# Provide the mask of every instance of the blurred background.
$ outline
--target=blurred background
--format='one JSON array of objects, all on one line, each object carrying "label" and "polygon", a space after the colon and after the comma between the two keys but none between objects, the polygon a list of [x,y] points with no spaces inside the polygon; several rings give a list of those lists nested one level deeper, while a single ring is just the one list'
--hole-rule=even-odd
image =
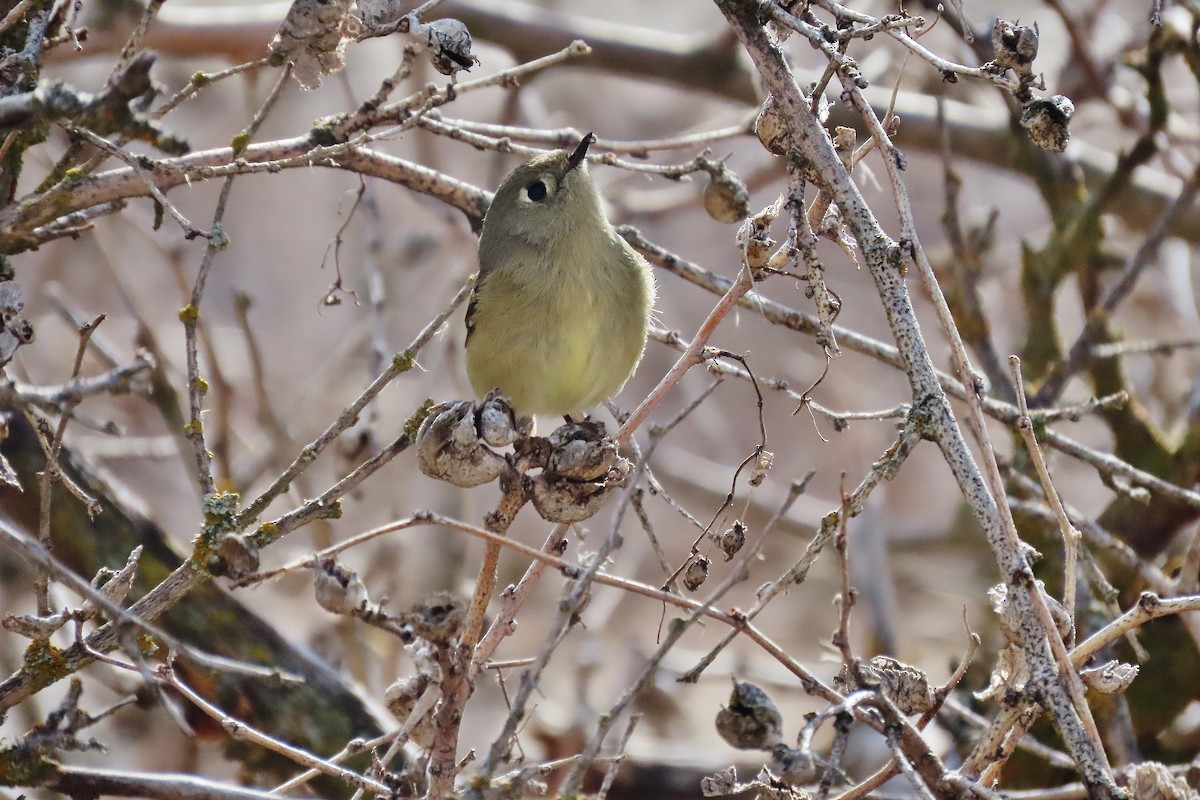
[{"label": "blurred background", "polygon": [[[310,167],[237,178],[223,223],[230,245],[216,256],[201,307],[207,430],[220,486],[253,497],[329,424],[451,299],[477,267],[477,239],[464,215],[430,196],[337,169]],[[509,86],[469,92],[439,110],[444,119],[595,133],[607,141],[655,140],[737,126],[746,131],[706,146],[748,185],[752,214],[772,204],[786,187],[783,165],[749,130],[763,94],[717,7],[691,1],[442,3],[436,14],[464,19],[481,63],[459,81],[490,75],[584,37],[596,51]],[[921,242],[951,287],[964,260],[945,234],[948,168],[962,181],[955,209],[963,231],[987,242],[971,265],[994,349],[1001,359],[1045,335],[1070,345],[1084,325],[1080,282],[1064,279],[1052,295],[1053,321],[1032,313],[1023,293],[1023,264],[1062,234],[1037,167],[1001,93],[982,80],[952,82],[884,34],[851,48],[879,110],[895,98],[900,151]],[[991,555],[936,448],[924,442],[849,525],[851,572],[860,595],[851,630],[860,655],[888,652],[943,682],[967,647],[963,616],[996,647],[985,590],[999,579]],[[180,398],[187,383],[179,309],[186,304],[206,242],[185,240],[169,216],[156,230],[153,203],[139,198],[88,231],[11,259],[38,337],[8,367],[10,377],[37,385],[66,382],[79,338],[72,320],[107,315],[92,342],[122,362],[151,340]],[[1147,128],[1146,82],[1135,68],[1154,35],[1145,3],[1079,2],[967,3],[966,22],[986,43],[995,13],[1038,26],[1045,94],[1067,94],[1075,103],[1071,145],[1055,163],[1095,182]],[[763,423],[775,467],[755,489],[742,479],[715,529],[745,520],[752,541],[805,472],[816,475],[721,607],[749,608],[758,589],[800,558],[817,525],[896,440],[897,415],[836,424],[764,385]],[[694,627],[668,656],[628,748],[635,762],[711,769],[754,761],[721,741],[711,723],[735,676],[767,687],[783,712],[788,739],[819,704],[753,644],[736,639],[694,686],[675,683],[726,631],[710,621]],[[552,661],[519,742],[531,760],[559,752],[628,686],[659,637],[665,609],[649,599],[598,586],[583,621]],[[721,507],[738,467],[760,441],[753,386],[728,377],[658,445],[649,466],[668,496],[647,492],[645,512],[672,570],[685,560],[698,530],[674,505],[706,524]],[[88,400],[78,413],[120,426],[119,437],[72,424],[67,444],[186,553],[203,520],[193,461],[155,405],[140,396]],[[388,685],[412,667],[396,639],[318,608],[307,570],[233,595],[274,628],[328,660],[377,708]],[[717,223],[703,209],[704,174],[679,181],[593,164],[613,224],[631,224],[659,246],[728,280],[738,274],[737,226]],[[418,356],[419,368],[401,376],[264,517],[275,517],[327,488],[371,450],[394,439],[421,402],[467,398],[461,307]],[[169,97],[193,76],[263,56],[287,4],[176,3],[165,3],[146,40],[160,54],[151,75]],[[424,477],[406,452],[346,498],[341,519],[317,522],[263,551],[265,569],[425,508],[478,525],[500,495],[495,485],[462,491]],[[1157,153],[1101,217],[1105,263],[1120,268],[1191,170],[1196,154],[1196,83],[1182,58],[1162,65],[1172,112]],[[483,546],[461,533],[425,526],[394,533],[342,554],[376,599],[400,610],[441,588],[470,594]],[[240,768],[218,756],[222,737],[194,739],[161,709],[125,709],[92,732],[110,751],[78,755],[78,763],[229,776]],[[1113,320],[1129,340],[1195,340],[1200,336],[1191,271],[1196,227],[1189,220],[1168,237]],[[404,39],[394,36],[349,45],[345,68],[309,92],[290,82],[254,140],[265,142],[305,135],[315,119],[356,109],[398,65]],[[759,624],[787,652],[827,680],[836,672],[837,564],[827,551],[803,582],[765,608]],[[805,392],[825,371],[826,355],[815,342],[743,308],[726,318],[710,344],[744,356],[755,374]],[[225,147],[258,110],[279,73],[261,68],[211,85],[162,120],[195,151]],[[1126,385],[1165,440],[1177,441],[1188,429],[1197,362],[1194,346],[1122,359]],[[381,137],[371,147],[490,191],[522,157],[489,152],[420,128]],[[888,411],[912,400],[906,377],[879,361],[844,347],[811,397],[837,413]],[[89,37],[79,51],[58,47],[41,76],[98,92],[139,10],[135,4],[83,3]],[[883,343],[891,337],[869,274],[824,241],[825,281],[843,302],[837,324]],[[690,339],[718,298],[659,270],[657,325]],[[1087,516],[1100,515],[1115,497],[1091,466],[1051,453],[1051,472],[1065,499]],[[667,576],[635,515],[626,514],[609,572],[659,587]],[[537,654],[562,585],[549,575],[496,658],[519,659]],[[506,712],[503,687],[485,680],[470,703],[460,753],[490,745]],[[854,170],[862,192],[891,235],[901,236],[893,196],[876,152]],[[652,340],[639,370],[614,402],[631,411],[675,362],[678,352]],[[167,196],[194,225],[210,227],[220,181],[176,187]],[[920,41],[957,64],[981,63],[948,12]],[[31,614],[29,571],[6,552],[0,572],[0,608]],[[653,413],[652,424],[665,425],[718,378],[696,367]],[[36,188],[66,146],[55,132],[25,158],[18,197]],[[135,689],[139,677],[95,665],[88,670],[90,702],[100,705]],[[0,729],[14,738],[56,706],[61,685],[16,707]],[[936,365],[952,372],[945,340],[913,272],[909,282]],[[790,308],[814,312],[802,282],[779,275],[754,290]],[[1111,429],[1094,415],[1058,426],[1065,434],[1106,452],[1113,448]],[[827,62],[794,36],[785,46],[802,87],[818,79]],[[596,548],[613,523],[611,507],[573,533],[567,559]],[[527,507],[508,535],[539,547],[551,528]],[[445,80],[419,58],[395,99]],[[26,640],[1,632],[0,671],[17,669]],[[826,93],[836,121],[869,136],[840,103],[836,79]],[[1084,402],[1098,392],[1086,375],[1069,383],[1063,403]],[[1192,12],[1171,6],[1163,26],[1191,37]],[[647,164],[683,164],[703,148],[649,153]],[[519,579],[527,559],[502,555],[500,586]],[[991,432],[1003,458],[1012,456],[1012,435],[996,422]],[[880,753],[864,739],[853,764],[877,763]],[[896,10],[890,2],[863,2],[855,10],[878,16]],[[83,360],[84,375],[106,367],[93,351]],[[714,553],[713,576],[722,579],[728,566]],[[967,688],[979,689],[987,675],[983,666]],[[678,70],[682,52],[703,54]],[[908,7],[932,22],[936,11]]]}]

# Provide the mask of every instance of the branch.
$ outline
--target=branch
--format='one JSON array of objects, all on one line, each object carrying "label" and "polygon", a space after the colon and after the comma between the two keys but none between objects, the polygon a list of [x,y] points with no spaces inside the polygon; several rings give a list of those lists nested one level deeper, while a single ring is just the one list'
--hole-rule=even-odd
[{"label": "branch", "polygon": [[[962,434],[933,366],[903,279],[904,251],[885,234],[840,160],[826,132],[803,95],[781,53],[769,39],[758,18],[757,4],[749,0],[716,0],[750,54],[785,119],[792,121],[793,141],[801,156],[824,180],[860,248],[875,285],[913,391],[914,403],[928,409],[930,430],[974,515],[984,531],[1021,622],[1021,646],[1033,674],[1032,683],[1052,712],[1069,750],[1081,769],[1083,779],[1098,799],[1119,797],[1104,751],[1093,741],[1086,707],[1078,707],[1070,687],[1079,678],[1073,672],[1063,677],[1051,649],[1066,650],[1051,623],[1006,507],[1001,509],[980,472]],[[894,165],[901,156],[889,143],[883,156]],[[843,76],[843,87],[853,95]]]}]

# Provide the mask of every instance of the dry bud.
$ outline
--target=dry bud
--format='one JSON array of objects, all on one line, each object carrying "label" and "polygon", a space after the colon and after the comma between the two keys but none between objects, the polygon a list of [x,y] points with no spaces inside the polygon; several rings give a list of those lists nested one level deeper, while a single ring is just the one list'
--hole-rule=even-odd
[{"label": "dry bud", "polygon": [[753,683],[736,681],[727,706],[718,712],[715,723],[718,734],[730,745],[739,749],[769,750],[781,741],[782,716],[767,693]]},{"label": "dry bud", "polygon": [[743,181],[723,164],[719,164],[710,173],[710,180],[704,192],[704,207],[710,217],[719,222],[730,224],[742,221],[749,215],[749,193]]},{"label": "dry bud", "polygon": [[682,579],[685,588],[691,591],[696,591],[707,579],[709,572],[710,561],[706,557],[699,555],[695,555],[689,562],[683,574]]}]

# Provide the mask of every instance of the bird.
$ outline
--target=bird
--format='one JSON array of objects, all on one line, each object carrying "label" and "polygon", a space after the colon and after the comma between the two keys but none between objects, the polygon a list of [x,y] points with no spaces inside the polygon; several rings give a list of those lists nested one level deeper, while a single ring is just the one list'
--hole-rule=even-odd
[{"label": "bird", "polygon": [[616,231],[606,216],[600,195],[587,170],[586,154],[596,137],[589,132],[571,153],[564,149],[543,153],[515,168],[501,183],[485,215],[479,245],[479,270],[466,315],[467,374],[479,398],[498,388],[519,415],[578,416],[620,391],[641,361],[657,291],[650,266]]}]

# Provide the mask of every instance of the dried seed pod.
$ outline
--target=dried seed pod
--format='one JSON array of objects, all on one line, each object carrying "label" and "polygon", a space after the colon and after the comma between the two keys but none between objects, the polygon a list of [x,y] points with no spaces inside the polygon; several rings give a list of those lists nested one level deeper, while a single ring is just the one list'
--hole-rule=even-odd
[{"label": "dried seed pod", "polygon": [[748,481],[751,486],[758,486],[762,484],[773,464],[774,458],[773,452],[764,450],[760,450],[756,456],[755,463],[750,474]]},{"label": "dried seed pod", "polygon": [[1139,672],[1139,666],[1111,660],[1099,666],[1081,670],[1080,675],[1085,685],[1105,694],[1114,694],[1124,692],[1131,684]]},{"label": "dried seed pod", "polygon": [[507,465],[504,458],[486,447],[479,438],[475,423],[474,404],[468,401],[458,401],[435,407],[422,424],[417,435],[418,464],[424,474],[463,488],[469,488],[496,480]]},{"label": "dried seed pod", "polygon": [[857,141],[857,132],[854,128],[843,126],[836,126],[832,138],[833,145],[840,162],[848,169],[852,167],[852,158]]},{"label": "dried seed pod", "polygon": [[[398,679],[385,690],[385,703],[389,711],[403,724],[412,713],[417,702],[427,689],[431,681],[427,675],[420,673]],[[409,733],[409,740],[421,747],[427,748],[432,745],[434,737],[434,726],[430,715],[426,715],[412,727]]]},{"label": "dried seed pod", "polygon": [[724,554],[726,562],[730,561],[744,547],[747,527],[739,520],[735,520],[731,526],[720,534],[712,537]]},{"label": "dried seed pod", "polygon": [[404,617],[418,637],[439,644],[445,644],[458,635],[466,615],[467,603],[463,597],[448,591],[437,591],[412,606],[411,614]]},{"label": "dried seed pod", "polygon": [[791,135],[781,111],[773,96],[768,95],[755,121],[754,131],[760,142],[771,154],[785,156],[791,147]]},{"label": "dried seed pod", "polygon": [[321,560],[314,572],[314,586],[316,600],[321,607],[332,613],[342,615],[352,615],[368,606],[370,601],[366,588],[354,571],[340,564],[333,558]]},{"label": "dried seed pod", "polygon": [[705,556],[695,555],[689,562],[683,574],[682,579],[685,588],[691,591],[696,591],[707,579],[709,573],[710,561]]},{"label": "dried seed pod", "polygon": [[356,5],[359,17],[368,28],[376,28],[396,21],[404,12],[404,3],[400,0],[356,0]]},{"label": "dried seed pod", "polygon": [[780,198],[774,203],[745,221],[739,229],[734,242],[744,254],[748,265],[753,269],[758,269],[767,265],[771,259],[771,255],[776,243],[769,235],[770,227],[778,216],[782,207]]},{"label": "dried seed pod", "polygon": [[518,420],[507,398],[490,392],[478,408],[478,426],[480,438],[490,446],[500,448],[511,444],[522,435],[522,431],[526,426],[521,426],[527,419]]},{"label": "dried seed pod", "polygon": [[710,217],[719,222],[730,224],[742,221],[749,215],[749,192],[741,179],[721,163],[710,174],[710,179],[703,196],[705,208]]},{"label": "dried seed pod", "polygon": [[1027,104],[1022,112],[1021,123],[1028,133],[1030,140],[1039,147],[1050,152],[1063,152],[1070,140],[1069,124],[1074,112],[1074,105],[1070,99],[1062,95],[1055,95],[1049,98],[1034,99]]},{"label": "dried seed pod", "polygon": [[472,54],[472,40],[469,30],[465,24],[459,20],[451,18],[441,18],[422,25],[427,35],[427,46],[432,65],[441,74],[453,77],[459,71],[468,71],[479,63],[478,58]]},{"label": "dried seed pod", "polygon": [[33,327],[22,315],[24,304],[22,288],[16,282],[10,280],[0,282],[0,368],[12,359],[18,347],[33,342],[36,334]]},{"label": "dried seed pod", "polygon": [[736,681],[727,706],[718,712],[715,722],[717,732],[730,745],[739,749],[769,750],[781,741],[782,716],[767,693],[753,683]]},{"label": "dried seed pod", "polygon": [[1131,770],[1128,785],[1131,795],[1138,800],[1194,800],[1196,793],[1182,776],[1172,775],[1171,771],[1161,763],[1149,761],[1135,765]]},{"label": "dried seed pod", "polygon": [[701,781],[701,790],[704,797],[724,796],[740,792],[744,789],[737,782],[737,775],[735,766],[731,766],[718,771],[711,776],[704,777]]},{"label": "dried seed pod", "polygon": [[1039,43],[1039,31],[1036,23],[1030,27],[997,18],[994,23],[992,37],[994,53],[993,63],[1002,70],[1011,69],[1020,76],[1029,75],[1032,70],[1032,64],[1038,53]]},{"label": "dried seed pod", "polygon": [[542,519],[556,523],[576,523],[589,518],[597,513],[614,490],[624,486],[631,468],[630,462],[618,457],[602,480],[581,481],[553,474],[548,470],[531,481],[531,500]]},{"label": "dried seed pod", "polygon": [[223,533],[218,538],[207,566],[211,574],[235,579],[243,577],[258,570],[260,562],[258,549],[246,536],[233,533]]},{"label": "dried seed pod", "polygon": [[[934,708],[935,704],[934,692],[925,673],[917,668],[887,656],[875,656],[868,662],[860,665],[863,677],[868,686],[876,683],[883,694],[893,701],[903,714],[923,713]],[[835,680],[842,686],[850,685],[850,679],[844,667]]]},{"label": "dried seed pod", "polygon": [[618,458],[618,448],[612,440],[606,437],[604,423],[589,421],[579,423],[568,423],[555,430],[548,438],[551,449],[546,468],[551,475],[582,481],[594,481],[603,478]]},{"label": "dried seed pod", "polygon": [[619,456],[616,444],[605,435],[605,426],[600,422],[587,421],[580,423],[569,423],[558,428],[545,441],[534,437],[518,441],[518,455],[522,463],[544,464],[543,472],[531,481],[531,499],[539,514],[546,520],[561,523],[579,522],[594,515],[614,489],[624,486],[631,468],[630,463]]},{"label": "dried seed pod", "polygon": [[777,242],[768,236],[764,238],[752,237],[744,237],[740,235],[748,229],[744,227],[739,231],[738,244],[743,245],[747,264],[753,269],[761,269],[767,266],[771,259],[771,250]]},{"label": "dried seed pod", "polygon": [[268,46],[271,62],[275,67],[290,61],[293,65],[293,76],[305,90],[319,87],[323,77],[341,70],[344,65],[344,54],[349,34],[349,0],[294,0],[285,18]]}]

